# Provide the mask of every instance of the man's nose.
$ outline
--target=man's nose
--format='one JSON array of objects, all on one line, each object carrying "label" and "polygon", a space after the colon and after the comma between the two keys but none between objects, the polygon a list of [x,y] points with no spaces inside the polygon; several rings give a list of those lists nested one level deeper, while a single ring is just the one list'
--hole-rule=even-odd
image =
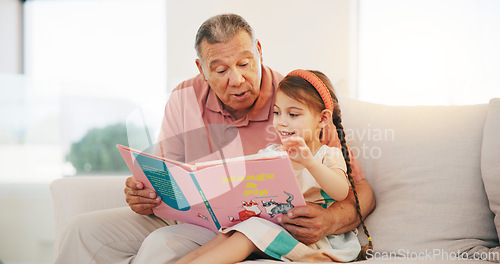
[{"label": "man's nose", "polygon": [[229,81],[229,85],[232,86],[239,87],[243,82],[244,84],[245,79],[242,73],[237,69],[232,69],[234,70],[231,70],[230,80]]}]

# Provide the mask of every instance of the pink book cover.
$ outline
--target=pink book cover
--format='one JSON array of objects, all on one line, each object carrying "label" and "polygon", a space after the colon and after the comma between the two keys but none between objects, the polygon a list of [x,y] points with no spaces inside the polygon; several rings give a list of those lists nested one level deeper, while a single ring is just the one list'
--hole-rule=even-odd
[{"label": "pink book cover", "polygon": [[155,190],[162,200],[161,206],[153,210],[155,214],[160,217],[198,225],[216,231],[223,227],[228,227],[252,217],[260,217],[277,223],[277,215],[285,213],[292,208],[305,205],[305,201],[302,195],[288,156],[282,153],[274,155],[259,156],[253,155],[191,165],[140,152],[125,146],[116,145],[130,170],[136,179],[144,184],[146,188]]}]

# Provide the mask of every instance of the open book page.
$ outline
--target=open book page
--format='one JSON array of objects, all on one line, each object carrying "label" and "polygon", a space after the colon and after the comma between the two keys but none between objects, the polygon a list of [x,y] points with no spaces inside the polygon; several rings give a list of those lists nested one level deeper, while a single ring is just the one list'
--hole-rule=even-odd
[{"label": "open book page", "polygon": [[256,154],[237,157],[220,160],[209,161],[197,163],[196,163],[192,166],[197,170],[216,165],[225,164],[235,162],[242,162],[252,160],[260,160],[275,159],[285,157],[288,155],[285,151],[277,151],[275,152],[264,152]]},{"label": "open book page", "polygon": [[128,155],[140,154],[144,156],[150,157],[154,159],[161,160],[168,163],[177,165],[178,166],[186,170],[187,171],[192,171],[196,170],[196,166],[178,161],[150,154],[125,146],[121,145],[117,145],[118,150],[119,150],[122,155],[122,158],[124,153],[129,153]]},{"label": "open book page", "polygon": [[247,160],[239,162],[232,162],[202,169],[196,172],[196,178],[203,193],[207,200],[213,213],[217,217],[214,220],[217,228],[230,226],[254,216],[256,216],[276,222],[278,214],[286,212],[296,206],[304,206],[305,202],[287,156],[282,156],[278,158],[268,159]]},{"label": "open book page", "polygon": [[136,179],[144,183],[146,187],[155,190],[162,199],[161,205],[154,210],[155,214],[161,217],[199,225],[216,231],[222,227],[231,226],[252,217],[262,217],[275,222],[278,214],[285,213],[296,206],[304,206],[305,202],[296,179],[288,157],[282,154],[265,157],[258,155],[256,159],[245,157],[231,159],[227,162],[201,165],[197,170],[189,171],[178,165],[151,155],[146,155],[125,147],[119,147],[120,152]]}]

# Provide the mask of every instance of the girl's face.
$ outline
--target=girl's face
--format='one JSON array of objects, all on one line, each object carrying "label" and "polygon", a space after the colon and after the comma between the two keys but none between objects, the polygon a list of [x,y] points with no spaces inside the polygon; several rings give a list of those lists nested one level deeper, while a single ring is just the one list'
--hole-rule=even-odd
[{"label": "girl's face", "polygon": [[274,107],[274,114],[273,125],[281,139],[282,140],[287,137],[296,136],[302,137],[307,145],[312,150],[316,149],[317,144],[320,144],[319,136],[322,126],[321,127],[322,114],[312,110],[309,106],[286,95],[279,90],[276,95]]}]

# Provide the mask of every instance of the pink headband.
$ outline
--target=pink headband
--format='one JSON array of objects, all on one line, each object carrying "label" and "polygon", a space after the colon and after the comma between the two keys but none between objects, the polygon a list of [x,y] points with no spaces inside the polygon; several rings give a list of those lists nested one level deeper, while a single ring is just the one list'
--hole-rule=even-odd
[{"label": "pink headband", "polygon": [[300,69],[296,69],[286,75],[289,76],[298,76],[304,79],[314,86],[318,92],[322,99],[325,105],[326,109],[331,110],[329,111],[333,112],[333,101],[328,89],[324,83],[323,83],[319,77],[318,77],[313,73],[309,71]]}]

